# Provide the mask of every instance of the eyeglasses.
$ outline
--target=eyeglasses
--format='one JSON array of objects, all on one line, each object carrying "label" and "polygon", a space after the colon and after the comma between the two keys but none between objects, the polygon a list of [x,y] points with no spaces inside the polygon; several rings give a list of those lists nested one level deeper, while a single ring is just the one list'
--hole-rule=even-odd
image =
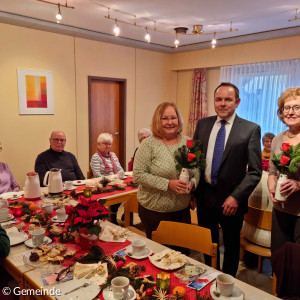
[{"label": "eyeglasses", "polygon": [[283,109],[284,112],[287,113],[291,110],[290,109],[296,113],[300,112],[300,106],[298,105],[294,105],[296,106],[284,106]]},{"label": "eyeglasses", "polygon": [[60,143],[58,142],[65,143],[66,141],[66,139],[60,139],[54,138],[56,139],[51,139],[56,143]]},{"label": "eyeglasses", "polygon": [[112,144],[100,142],[100,144],[102,144],[106,146],[112,146]]},{"label": "eyeglasses", "polygon": [[73,262],[73,263],[69,265],[70,266],[66,268],[61,270],[60,272],[54,274],[58,274],[57,275],[56,281],[58,282],[66,277],[68,273],[70,273],[73,269],[71,271],[71,269],[75,264],[75,262]]},{"label": "eyeglasses", "polygon": [[167,123],[169,121],[173,122],[179,119],[177,117],[173,117],[169,118],[165,117],[163,118],[161,118],[161,120],[163,123]]}]

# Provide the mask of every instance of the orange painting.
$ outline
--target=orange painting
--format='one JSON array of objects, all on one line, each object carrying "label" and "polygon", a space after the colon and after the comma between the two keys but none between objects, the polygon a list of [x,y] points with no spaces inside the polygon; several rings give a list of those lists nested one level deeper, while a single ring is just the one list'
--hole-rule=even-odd
[{"label": "orange painting", "polygon": [[26,94],[27,108],[47,108],[47,89],[46,76],[41,76],[27,75],[25,76],[26,80]]}]

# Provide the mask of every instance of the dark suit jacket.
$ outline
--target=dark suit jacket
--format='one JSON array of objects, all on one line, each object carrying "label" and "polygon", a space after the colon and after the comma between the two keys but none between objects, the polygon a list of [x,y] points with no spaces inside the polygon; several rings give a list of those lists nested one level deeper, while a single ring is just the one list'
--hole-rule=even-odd
[{"label": "dark suit jacket", "polygon": [[[218,175],[217,183],[214,187],[205,182],[204,170],[201,175],[201,179],[196,192],[198,205],[206,207],[221,207],[229,195],[233,196],[239,203],[238,211],[247,212],[248,202],[248,198],[260,180],[262,171],[261,151],[260,142],[261,137],[260,126],[244,119],[240,118],[236,115],[232,128],[225,147],[221,164]],[[216,116],[199,119],[193,138],[201,141],[201,149],[206,157],[209,139],[211,131],[218,116]]]}]

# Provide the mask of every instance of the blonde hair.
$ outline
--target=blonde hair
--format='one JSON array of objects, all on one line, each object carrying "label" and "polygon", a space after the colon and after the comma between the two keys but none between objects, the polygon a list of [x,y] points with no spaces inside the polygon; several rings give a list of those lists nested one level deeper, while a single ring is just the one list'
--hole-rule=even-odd
[{"label": "blonde hair", "polygon": [[284,120],[283,108],[285,103],[289,98],[293,98],[294,99],[299,96],[300,96],[300,87],[290,87],[285,90],[278,99],[278,107],[277,114],[280,119],[283,123],[286,123],[282,120]]},{"label": "blonde hair", "polygon": [[177,133],[181,133],[183,130],[183,120],[181,115],[175,103],[171,102],[163,102],[157,107],[154,113],[152,120],[151,128],[153,135],[158,137],[162,138],[163,134],[163,128],[161,124],[161,119],[164,112],[166,108],[170,106],[173,107],[177,115],[178,119],[178,128]]}]

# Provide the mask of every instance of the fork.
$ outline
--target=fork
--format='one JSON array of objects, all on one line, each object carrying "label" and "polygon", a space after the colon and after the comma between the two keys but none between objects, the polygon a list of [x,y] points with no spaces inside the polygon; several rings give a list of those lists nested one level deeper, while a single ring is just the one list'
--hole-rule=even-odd
[{"label": "fork", "polygon": [[94,282],[88,281],[90,282],[86,282],[80,286],[73,289],[63,294],[66,295],[67,295],[82,288],[83,288],[87,287],[93,283]]}]

